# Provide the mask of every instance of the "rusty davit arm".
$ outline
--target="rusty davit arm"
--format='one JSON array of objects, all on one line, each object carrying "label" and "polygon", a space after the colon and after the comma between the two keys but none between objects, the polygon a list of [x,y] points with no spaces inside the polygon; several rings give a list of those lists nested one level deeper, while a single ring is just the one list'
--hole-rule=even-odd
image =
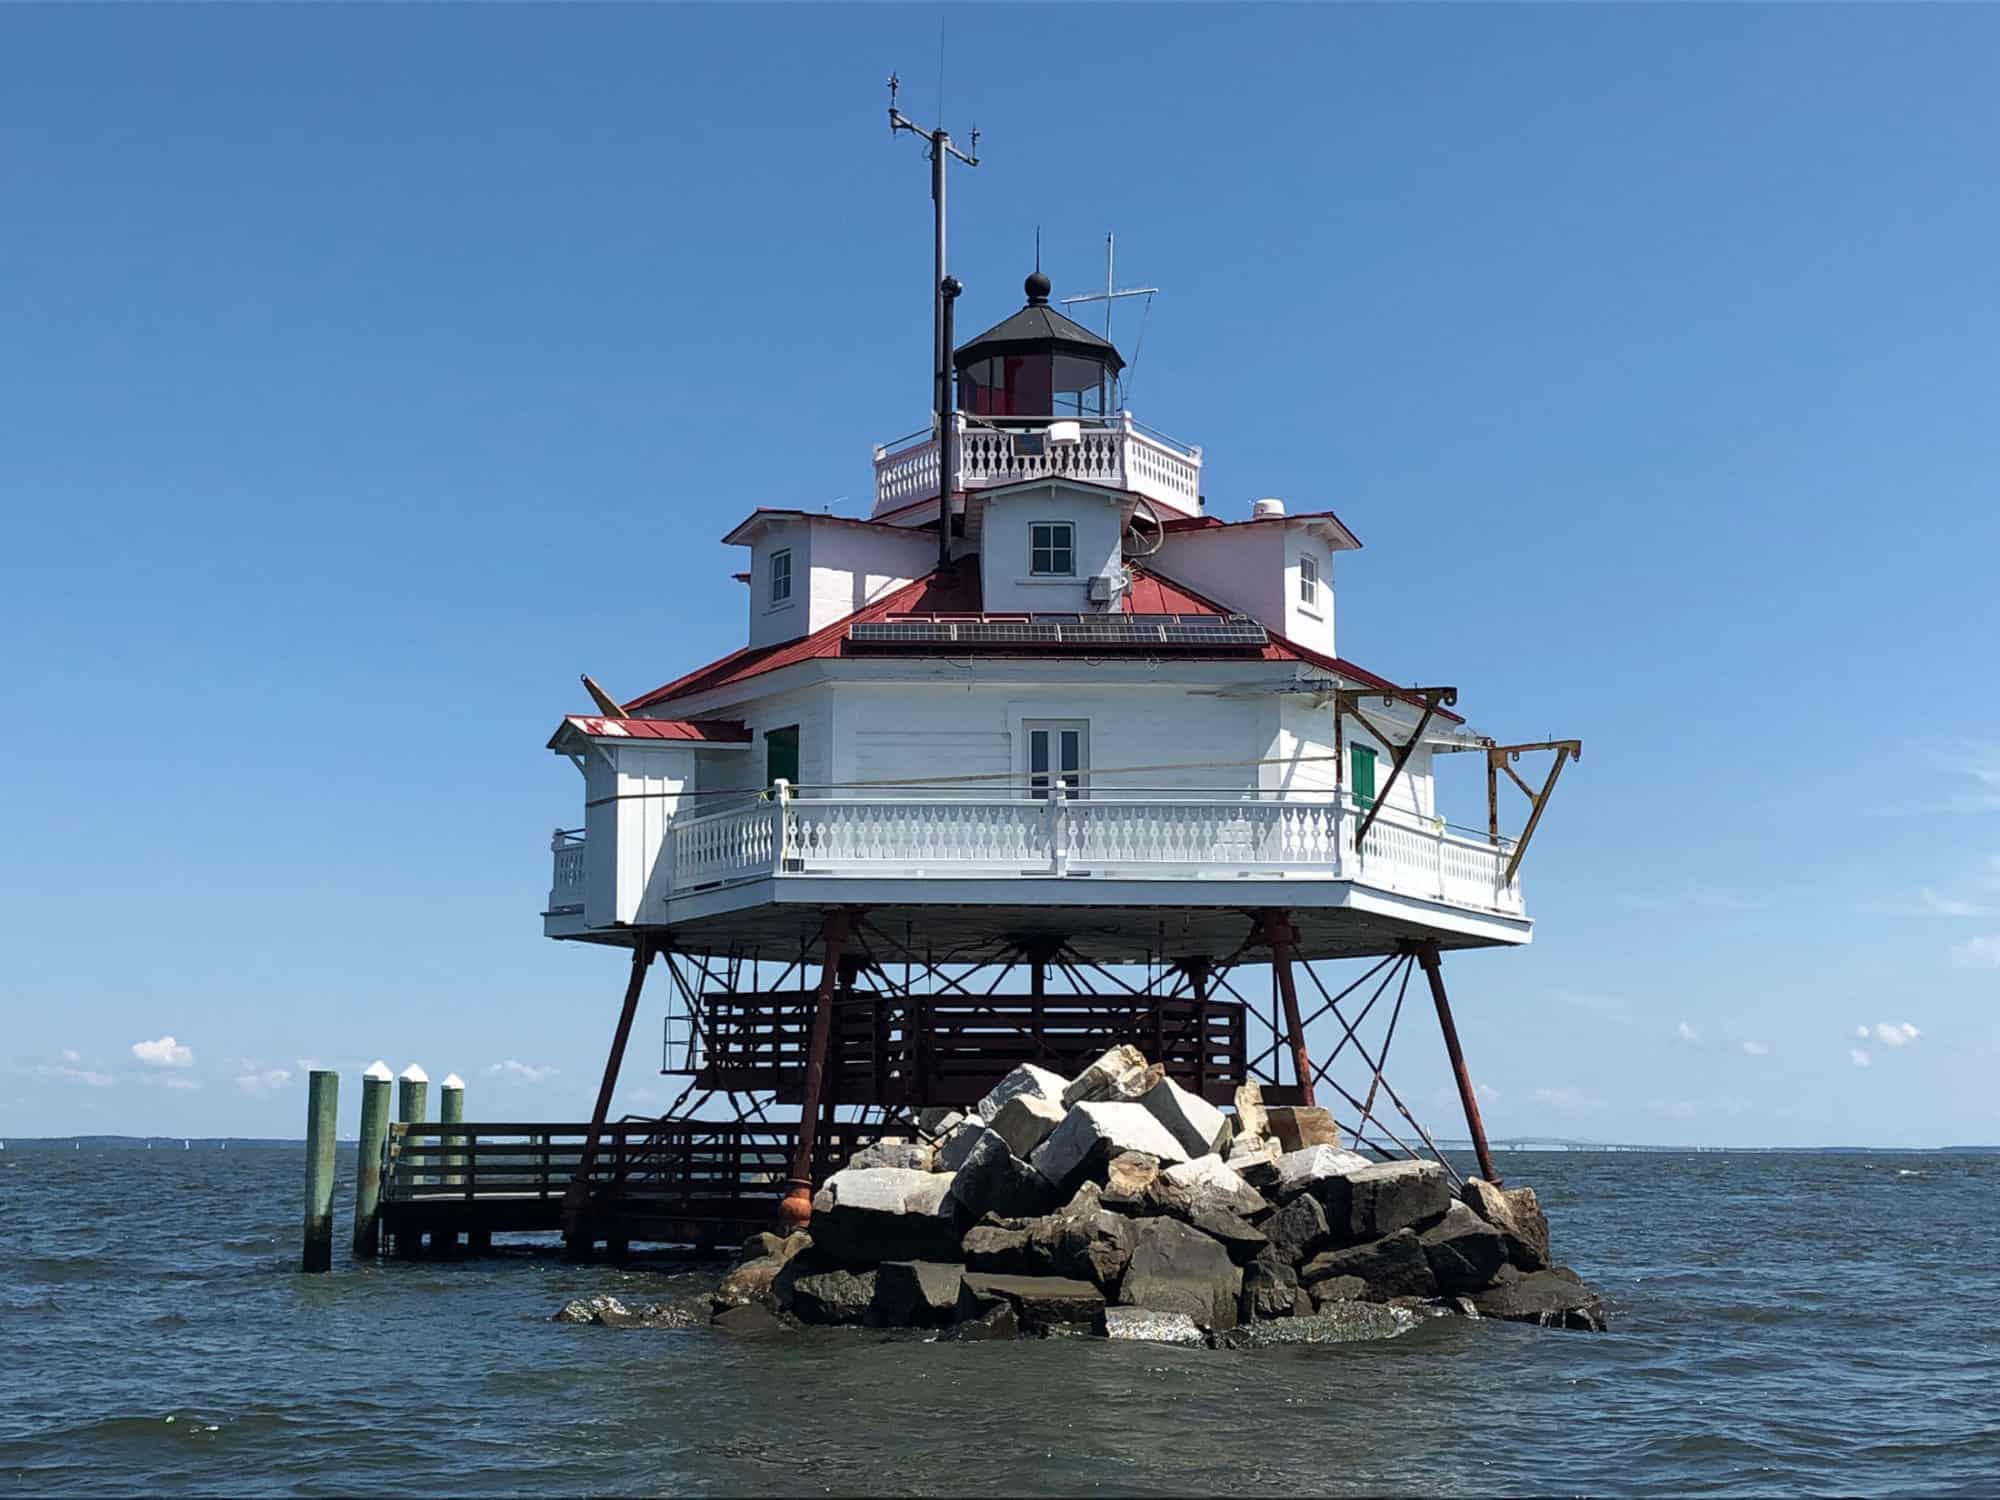
[{"label": "rusty davit arm", "polygon": [[[1458,697],[1456,687],[1414,687],[1395,691],[1343,689],[1335,691],[1337,731],[1342,715],[1351,714],[1372,735],[1392,751],[1392,763],[1389,775],[1378,789],[1355,835],[1355,846],[1358,850],[1428,725],[1438,708],[1455,706]],[[1422,703],[1423,711],[1409,738],[1401,743],[1361,712],[1360,703],[1367,698],[1379,698],[1384,705],[1414,698]],[[1340,755],[1340,735],[1336,735],[1336,756]]]},{"label": "rusty davit arm", "polygon": [[[1483,748],[1486,760],[1488,791],[1489,838],[1497,848],[1500,842],[1498,806],[1499,775],[1503,772],[1530,800],[1530,813],[1506,868],[1504,882],[1512,883],[1562,771],[1569,760],[1581,760],[1581,739],[1565,739],[1506,745],[1487,744]],[[1554,751],[1554,759],[1539,792],[1516,772],[1510,762],[1517,761],[1522,753]],[[1447,746],[1440,749],[1473,748]]]}]

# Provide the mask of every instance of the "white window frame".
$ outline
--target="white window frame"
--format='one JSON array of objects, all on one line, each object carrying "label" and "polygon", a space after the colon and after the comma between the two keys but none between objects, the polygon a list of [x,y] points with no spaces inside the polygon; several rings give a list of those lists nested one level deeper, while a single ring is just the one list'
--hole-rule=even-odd
[{"label": "white window frame", "polygon": [[1301,606],[1309,611],[1318,609],[1317,591],[1319,582],[1317,561],[1311,556],[1301,555],[1298,561],[1300,582],[1299,601]]},{"label": "white window frame", "polygon": [[[1088,781],[1090,720],[1082,718],[1024,718],[1021,722],[1021,767],[1029,796],[1047,801],[1054,781],[1061,780],[1068,798],[1087,796]],[[1035,740],[1036,735],[1046,736],[1044,770],[1036,771]],[[1074,761],[1065,767],[1064,735],[1076,735]]]},{"label": "white window frame", "polygon": [[793,578],[791,548],[773,550],[768,559],[769,604],[773,609],[791,603]]},{"label": "white window frame", "polygon": [[[1075,522],[1064,520],[1032,521],[1029,526],[1029,577],[1034,578],[1075,578],[1076,531]],[[1048,552],[1051,567],[1045,569],[1036,566],[1037,554]],[[1067,566],[1058,570],[1053,566],[1059,553],[1067,559]],[[1049,541],[1045,544],[1038,540],[1038,533],[1049,533]],[[1056,533],[1062,533],[1060,541]]]}]

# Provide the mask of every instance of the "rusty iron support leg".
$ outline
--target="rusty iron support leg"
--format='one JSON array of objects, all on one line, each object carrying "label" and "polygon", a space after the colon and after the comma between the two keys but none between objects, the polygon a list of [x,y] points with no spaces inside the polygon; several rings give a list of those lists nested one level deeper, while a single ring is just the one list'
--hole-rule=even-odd
[{"label": "rusty iron support leg", "polygon": [[1439,950],[1434,940],[1417,945],[1417,957],[1425,972],[1438,1014],[1440,1025],[1481,1174],[1490,1183],[1500,1187],[1502,1181],[1493,1164],[1474,1089],[1465,1061],[1442,978]]},{"label": "rusty iron support leg", "polygon": [[810,1223],[815,1140],[836,994],[842,975],[842,953],[849,933],[850,917],[843,909],[828,914],[823,929],[824,953],[812,1030],[810,1035],[800,1111],[799,1134],[787,1189],[779,1207],[779,1223],[786,1232],[804,1228]]},{"label": "rusty iron support leg", "polygon": [[595,1166],[600,1134],[604,1129],[648,967],[657,950],[653,940],[642,936],[635,941],[630,972],[619,1018],[593,1112],[590,1130],[582,1144],[578,1165],[564,1194],[563,1227],[566,1240],[587,1251],[590,1241],[580,1233],[590,1197],[590,1180]]},{"label": "rusty iron support leg", "polygon": [[1285,911],[1273,908],[1263,912],[1263,936],[1271,951],[1273,969],[1283,1009],[1287,1034],[1302,1105],[1311,1106],[1315,1102],[1313,1076],[1300,1017],[1291,963],[1297,933]]}]

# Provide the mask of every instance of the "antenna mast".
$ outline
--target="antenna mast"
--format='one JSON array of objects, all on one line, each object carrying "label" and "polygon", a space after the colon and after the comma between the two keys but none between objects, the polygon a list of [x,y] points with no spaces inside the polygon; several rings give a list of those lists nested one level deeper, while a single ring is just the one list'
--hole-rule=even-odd
[{"label": "antenna mast", "polygon": [[951,383],[951,301],[962,288],[946,272],[946,164],[949,157],[976,168],[979,131],[975,126],[970,132],[969,150],[961,151],[942,127],[926,131],[902,114],[897,105],[900,80],[893,71],[888,81],[890,97],[888,113],[892,134],[908,132],[927,141],[934,209],[934,273],[932,284],[934,313],[933,430],[939,446],[939,567],[950,564],[950,492],[955,465]]},{"label": "antenna mast", "polygon": [[1112,312],[1115,301],[1126,297],[1143,296],[1150,298],[1161,290],[1152,286],[1124,289],[1115,288],[1114,265],[1114,235],[1108,232],[1106,238],[1106,281],[1104,291],[1100,293],[1082,294],[1061,299],[1063,306],[1100,301],[1105,304],[1105,341],[1111,343],[1112,329]]}]

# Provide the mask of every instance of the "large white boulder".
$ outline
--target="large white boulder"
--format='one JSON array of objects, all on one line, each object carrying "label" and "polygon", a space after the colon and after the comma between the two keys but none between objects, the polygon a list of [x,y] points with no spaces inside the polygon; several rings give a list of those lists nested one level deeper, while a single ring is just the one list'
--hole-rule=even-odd
[{"label": "large white boulder", "polygon": [[894,1167],[845,1168],[829,1177],[814,1198],[810,1228],[814,1248],[842,1265],[867,1266],[888,1259],[953,1260],[957,1256],[964,1212],[951,1194],[953,1172],[926,1172]]},{"label": "large white boulder", "polygon": [[973,1113],[982,1122],[991,1124],[1006,1103],[1017,1096],[1043,1099],[1062,1109],[1064,1094],[1070,1086],[1070,1081],[1051,1071],[1033,1064],[1023,1064],[1013,1069],[975,1105]]},{"label": "large white boulder", "polygon": [[1166,1163],[1186,1162],[1188,1154],[1152,1113],[1138,1103],[1126,1101],[1093,1101],[1077,1104],[1035,1152],[1032,1163],[1058,1188],[1071,1189],[1084,1180],[1102,1181],[1112,1158],[1126,1151],[1138,1151]]},{"label": "large white boulder", "polygon": [[1146,1060],[1137,1048],[1128,1044],[1112,1048],[1098,1058],[1063,1091],[1060,1102],[1066,1110],[1080,1103],[1104,1100],[1132,1100],[1144,1091],[1148,1066]]},{"label": "large white boulder", "polygon": [[1169,1078],[1163,1076],[1138,1100],[1174,1137],[1191,1159],[1221,1150],[1233,1129],[1223,1112]]}]

